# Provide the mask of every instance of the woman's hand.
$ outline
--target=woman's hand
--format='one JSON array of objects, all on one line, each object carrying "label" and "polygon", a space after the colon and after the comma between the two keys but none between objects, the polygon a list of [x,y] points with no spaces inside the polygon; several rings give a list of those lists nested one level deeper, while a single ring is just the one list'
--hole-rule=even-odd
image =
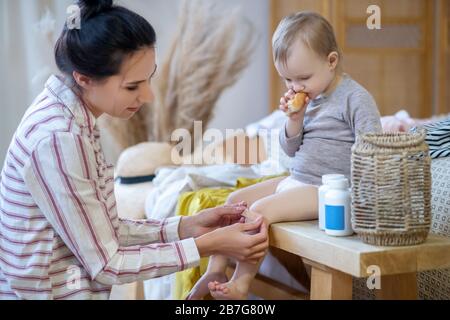
[{"label": "woman's hand", "polygon": [[288,102],[292,99],[293,99],[296,93],[293,89],[289,89],[285,94],[284,96],[280,98],[280,102],[279,109],[286,113],[290,119],[291,120],[297,122],[298,122],[303,119],[304,113],[308,104],[310,100],[308,96],[306,97],[304,107],[298,111],[290,114],[287,112],[289,111],[288,106]]},{"label": "woman's hand", "polygon": [[203,210],[193,216],[182,217],[179,227],[179,237],[182,239],[193,237],[195,238],[212,231],[218,228],[230,225],[240,221],[242,214],[247,208],[246,202],[240,202],[240,203],[229,205],[225,205],[213,208]]},{"label": "woman's hand", "polygon": [[221,254],[239,260],[245,260],[252,263],[257,263],[266,253],[268,246],[268,239],[267,226],[261,217],[252,222],[244,223],[243,222],[220,228],[197,238],[195,240],[200,256],[209,256],[213,254]]}]

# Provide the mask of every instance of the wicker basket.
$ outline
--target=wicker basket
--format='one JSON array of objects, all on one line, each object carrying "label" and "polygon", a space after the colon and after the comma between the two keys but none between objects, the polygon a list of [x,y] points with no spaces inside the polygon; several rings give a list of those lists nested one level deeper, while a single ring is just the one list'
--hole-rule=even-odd
[{"label": "wicker basket", "polygon": [[352,227],[364,242],[376,245],[391,246],[412,245],[424,242],[429,232],[431,220],[431,182],[430,165],[431,161],[428,152],[428,146],[425,142],[425,131],[414,133],[372,134],[359,135],[352,149]]}]

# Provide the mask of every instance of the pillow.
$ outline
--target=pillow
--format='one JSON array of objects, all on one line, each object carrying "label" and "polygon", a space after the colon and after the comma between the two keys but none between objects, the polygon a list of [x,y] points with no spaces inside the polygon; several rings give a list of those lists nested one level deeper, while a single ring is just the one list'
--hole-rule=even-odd
[{"label": "pillow", "polygon": [[172,165],[171,156],[172,146],[166,143],[146,142],[127,148],[121,153],[116,166],[116,178],[115,191],[118,214],[120,218],[135,219],[145,219],[145,201],[146,197],[152,189],[153,185],[150,181],[154,179],[156,168],[163,166]]},{"label": "pillow", "polygon": [[289,172],[290,168],[292,167],[292,163],[294,159],[293,157],[289,157],[283,150],[280,143],[280,135],[284,129],[284,127],[280,129],[273,129],[268,135],[264,137],[265,146],[266,150],[265,151],[267,155],[267,162],[271,162],[273,167],[274,173],[275,174],[283,172]]},{"label": "pillow", "polygon": [[173,165],[171,154],[172,147],[169,143],[151,142],[144,142],[128,148],[123,151],[119,157],[116,167],[115,176],[121,178],[136,178],[154,175],[158,167]]},{"label": "pillow", "polygon": [[292,166],[293,158],[289,157],[282,149],[279,140],[279,133],[284,129],[287,117],[281,110],[274,110],[271,114],[260,120],[247,126],[246,128],[246,132],[249,137],[260,135],[264,142],[265,152],[267,158],[263,165],[267,167],[268,174],[276,174],[289,171]]},{"label": "pillow", "polygon": [[[450,157],[433,159],[431,163],[432,185],[432,190],[431,207],[432,213],[431,232],[437,234],[450,237]],[[423,299],[450,299],[450,269],[444,269],[440,270],[434,270],[418,273],[418,287],[419,297]]]}]

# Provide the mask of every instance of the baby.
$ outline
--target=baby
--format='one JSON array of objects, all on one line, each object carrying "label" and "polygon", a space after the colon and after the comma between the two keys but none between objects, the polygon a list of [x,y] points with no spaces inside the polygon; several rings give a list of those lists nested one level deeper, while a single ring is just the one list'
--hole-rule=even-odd
[{"label": "baby", "polygon": [[[351,148],[355,141],[355,135],[370,132],[381,132],[380,116],[375,101],[367,90],[342,71],[342,55],[336,41],[333,29],[329,22],[318,14],[311,12],[300,12],[283,18],[274,34],[272,42],[275,67],[289,89],[281,99],[279,108],[289,115],[285,127],[280,136],[280,142],[283,149],[289,156],[294,158],[290,176],[272,179],[234,192],[227,198],[228,203],[246,202],[249,208],[246,214],[247,219],[254,219],[262,214],[268,225],[275,222],[308,220],[317,219],[317,189],[323,174],[338,173],[350,178],[351,158]],[[258,270],[262,258],[249,261],[238,261],[232,278],[228,280],[225,275],[228,258],[223,256],[211,256],[206,272],[190,292],[188,299],[202,299],[208,292],[216,299],[246,299],[251,282]],[[291,100],[300,92],[306,94],[305,103],[295,103],[299,108],[293,110]]]}]

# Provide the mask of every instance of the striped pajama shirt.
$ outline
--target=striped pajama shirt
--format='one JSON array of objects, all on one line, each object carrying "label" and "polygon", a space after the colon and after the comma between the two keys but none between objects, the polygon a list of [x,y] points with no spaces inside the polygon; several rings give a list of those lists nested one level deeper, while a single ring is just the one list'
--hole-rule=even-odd
[{"label": "striped pajama shirt", "polygon": [[51,76],[47,82],[45,88],[28,109],[12,139],[0,177],[0,299],[108,299],[112,285],[132,282],[168,274],[198,265],[200,257],[193,238],[180,240],[178,234],[179,216],[161,221],[151,220],[135,221],[120,219],[117,213],[114,191],[113,167],[106,162],[101,148],[99,132],[95,123],[96,119],[72,91],[56,76]]}]

